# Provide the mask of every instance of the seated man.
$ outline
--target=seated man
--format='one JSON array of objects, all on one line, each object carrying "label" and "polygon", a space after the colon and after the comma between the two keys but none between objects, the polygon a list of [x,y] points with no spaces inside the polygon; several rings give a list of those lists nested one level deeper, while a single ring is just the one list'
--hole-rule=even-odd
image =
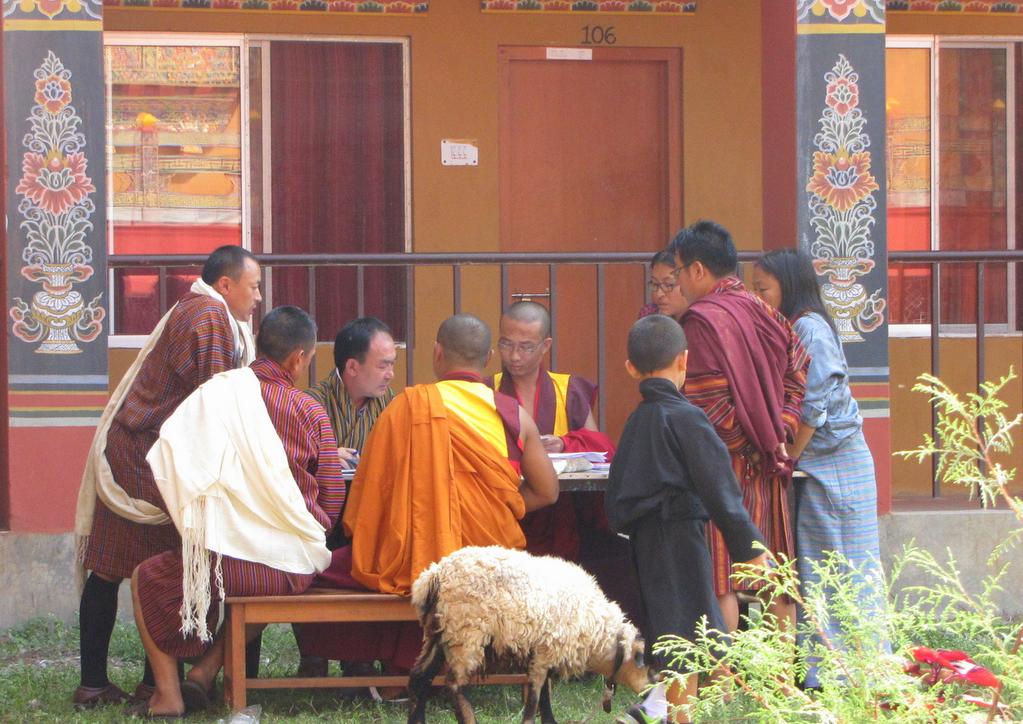
[{"label": "seated man", "polygon": [[369,432],[380,414],[395,395],[388,385],[393,378],[396,359],[396,347],[388,327],[377,318],[364,317],[348,322],[336,336],[333,349],[335,368],[330,374],[308,393],[322,404],[328,415],[336,438],[343,467],[348,468],[355,467]]},{"label": "seated man", "polygon": [[[498,346],[502,362],[502,372],[486,380],[490,386],[515,399],[531,414],[541,434],[547,452],[603,451],[612,456],[615,448],[609,437],[598,430],[592,412],[598,389],[583,377],[547,371],[544,360],[552,344],[549,313],[546,308],[536,302],[520,301],[510,306],[501,318]],[[601,495],[563,495],[555,505],[529,514],[523,519],[522,526],[527,539],[527,551],[539,555],[555,555],[570,561],[578,561],[580,554],[580,524],[586,522],[610,534],[603,512]]]},{"label": "seated man", "polygon": [[[464,546],[493,545],[524,549],[526,541],[517,521],[528,511],[553,504],[558,498],[558,482],[534,422],[515,400],[490,390],[480,377],[492,354],[490,331],[484,322],[469,313],[449,317],[438,329],[433,362],[438,382],[406,388],[381,414],[370,436],[350,492],[342,524],[352,539],[352,546],[335,551],[332,566],[317,584],[362,588],[408,596],[413,580],[431,563]],[[403,668],[411,667],[423,639],[417,625],[395,637],[395,625],[346,625],[303,626],[311,654],[355,661],[386,659]]]},{"label": "seated man", "polygon": [[[511,305],[501,318],[498,345],[502,361],[502,371],[487,381],[492,387],[515,398],[534,418],[548,452],[606,451],[612,458],[616,448],[608,436],[597,429],[592,410],[598,390],[592,383],[580,376],[547,371],[544,360],[552,344],[550,317],[546,308],[534,302],[522,301]],[[637,625],[642,623],[642,611],[627,542],[613,533],[604,514],[603,494],[595,491],[563,494],[555,505],[526,514],[522,522],[529,552],[539,555],[554,555],[580,564],[593,575],[607,595],[618,603]]]},{"label": "seated man", "polygon": [[[218,374],[185,399],[161,429],[160,436],[147,457],[170,517],[181,535],[182,547],[151,557],[134,569],[132,584],[136,622],[155,675],[156,689],[149,701],[140,704],[138,715],[175,715],[202,703],[223,661],[223,638],[208,646],[216,621],[221,580],[224,596],[297,594],[305,591],[331,560],[324,537],[343,507],[345,493],[335,439],[322,406],[294,387],[295,380],[305,373],[315,347],[315,322],[297,307],[279,307],[263,318],[256,342],[257,359],[250,367]],[[179,683],[176,659],[203,655],[183,683]]]},{"label": "seated man", "polygon": [[[374,317],[363,317],[348,322],[336,336],[333,350],[335,367],[325,379],[307,392],[322,404],[328,415],[339,447],[338,451],[342,466],[347,470],[356,467],[367,437],[380,414],[395,395],[388,385],[393,378],[396,359],[396,347],[388,326]],[[302,625],[294,623],[293,628],[301,651],[297,677],[327,676],[329,662],[321,657],[307,655],[303,642],[309,639],[301,634]],[[345,669],[350,672],[355,670],[350,666]]]}]

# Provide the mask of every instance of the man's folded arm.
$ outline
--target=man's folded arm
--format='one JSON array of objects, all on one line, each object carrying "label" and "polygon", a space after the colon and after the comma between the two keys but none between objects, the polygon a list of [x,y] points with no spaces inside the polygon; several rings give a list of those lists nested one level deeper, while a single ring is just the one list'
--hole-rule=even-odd
[{"label": "man's folded arm", "polygon": [[519,489],[524,501],[527,512],[554,504],[558,500],[559,488],[558,479],[546,451],[543,446],[537,426],[531,417],[521,407],[519,411],[520,423],[520,435],[522,443],[521,470],[524,480]]}]

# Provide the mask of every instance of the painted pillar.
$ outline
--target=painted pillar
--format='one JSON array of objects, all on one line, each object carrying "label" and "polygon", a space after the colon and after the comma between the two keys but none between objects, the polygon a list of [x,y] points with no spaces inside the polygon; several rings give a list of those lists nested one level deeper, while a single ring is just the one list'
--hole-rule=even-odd
[{"label": "painted pillar", "polygon": [[865,419],[865,431],[877,468],[879,509],[887,513],[891,504],[890,426],[888,346],[885,157],[885,11],[883,0],[796,0],[796,83],[797,231],[800,248],[810,253],[822,282],[823,296],[835,320],[848,358],[853,390]]},{"label": "painted pillar", "polygon": [[10,526],[14,531],[69,530],[72,506],[86,451],[107,391],[105,184],[105,108],[101,0],[3,0],[3,78],[6,157],[6,249],[7,355],[9,396]]}]

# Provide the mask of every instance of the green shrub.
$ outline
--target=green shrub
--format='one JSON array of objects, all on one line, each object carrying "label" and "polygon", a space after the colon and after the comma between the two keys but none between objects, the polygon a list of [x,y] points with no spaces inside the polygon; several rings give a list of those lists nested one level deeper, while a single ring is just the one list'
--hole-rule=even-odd
[{"label": "green shrub", "polygon": [[[1023,414],[1010,419],[999,394],[1015,375],[1010,373],[962,399],[937,378],[923,374],[913,389],[928,394],[938,413],[937,432],[916,449],[898,454],[924,461],[937,457],[937,474],[944,484],[968,486],[988,507],[1000,500],[1016,515],[1020,525],[993,553],[979,591],[967,590],[951,549],[943,559],[910,544],[897,556],[882,586],[887,604],[882,614],[859,603],[876,592],[872,583],[839,554],[832,553],[814,567],[818,580],[801,586],[793,560],[781,559],[770,573],[738,565],[736,577],[762,583],[765,597],[790,596],[804,612],[798,627],[798,646],[768,613],[753,612],[729,638],[703,627],[695,642],[667,636],[654,645],[672,667],[700,674],[702,687],[686,713],[695,721],[806,722],[858,722],[865,721],[932,722],[1023,718],[1023,658],[1019,653],[1023,624],[1004,619],[996,599],[1009,566],[1002,558],[1023,533],[1023,502],[1007,490],[1016,473],[999,462],[998,455],[1011,455],[1013,430],[1021,425]],[[961,662],[963,677],[913,659],[934,659],[932,649],[960,649],[998,678],[1001,689],[982,686],[987,673]],[[817,661],[820,690],[803,692],[797,687],[811,661]],[[911,570],[924,573],[927,585],[899,586],[900,580]],[[838,623],[842,641],[828,640],[828,620]]]}]

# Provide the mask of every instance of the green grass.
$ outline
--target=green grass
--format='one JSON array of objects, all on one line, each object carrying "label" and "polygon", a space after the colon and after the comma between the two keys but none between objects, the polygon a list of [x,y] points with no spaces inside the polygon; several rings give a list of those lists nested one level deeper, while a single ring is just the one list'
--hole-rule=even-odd
[{"label": "green grass", "polygon": [[[74,712],[69,700],[79,681],[78,629],[53,619],[39,618],[15,629],[0,632],[0,722],[119,722],[125,719],[122,706],[109,706],[85,712]],[[377,703],[365,698],[342,695],[336,690],[306,690],[249,692],[249,703],[262,706],[262,722],[405,722],[407,715],[406,704]],[[554,684],[553,709],[560,722],[609,722],[635,699],[626,691],[616,697],[614,715],[606,715],[599,707],[603,685],[598,676],[583,680]],[[141,677],[143,652],[133,624],[118,622],[110,647],[109,673],[111,680],[130,693]],[[472,688],[468,695],[481,722],[517,722],[521,720],[521,688],[508,686],[488,686]],[[289,626],[269,626],[263,636],[261,676],[289,676],[297,667],[297,649]],[[445,695],[437,695],[431,700],[427,718],[440,722],[453,721],[453,712]],[[214,722],[230,719],[230,713],[221,702],[205,711],[188,717],[188,722]]]}]

